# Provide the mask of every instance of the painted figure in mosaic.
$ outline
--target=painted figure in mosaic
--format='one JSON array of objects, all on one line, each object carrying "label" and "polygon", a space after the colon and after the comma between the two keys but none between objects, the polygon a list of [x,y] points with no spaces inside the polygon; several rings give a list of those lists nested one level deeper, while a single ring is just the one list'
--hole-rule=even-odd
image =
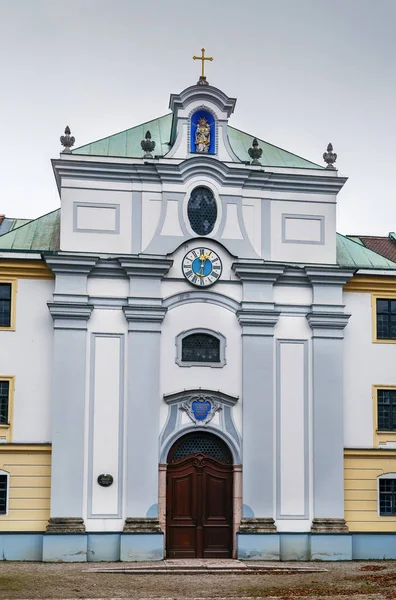
[{"label": "painted figure in mosaic", "polygon": [[208,122],[205,117],[201,117],[198,122],[195,137],[195,144],[197,152],[203,152],[207,153],[209,151],[210,141],[210,127]]}]

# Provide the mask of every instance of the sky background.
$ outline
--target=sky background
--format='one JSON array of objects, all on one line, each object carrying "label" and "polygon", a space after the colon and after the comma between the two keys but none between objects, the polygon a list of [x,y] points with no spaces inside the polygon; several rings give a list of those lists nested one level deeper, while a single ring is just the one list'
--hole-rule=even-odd
[{"label": "sky background", "polygon": [[200,63],[191,59],[203,46],[215,60],[206,68],[209,83],[238,99],[231,125],[320,164],[328,141],[333,142],[340,174],[350,178],[338,197],[338,232],[344,233],[386,234],[396,229],[396,196],[394,175],[396,168],[396,0],[150,0],[0,0],[0,213],[12,217],[34,218],[59,207],[59,199],[50,162],[61,150],[59,139],[66,124],[70,125],[77,147],[168,113],[169,94],[177,93],[196,82],[200,73]]}]

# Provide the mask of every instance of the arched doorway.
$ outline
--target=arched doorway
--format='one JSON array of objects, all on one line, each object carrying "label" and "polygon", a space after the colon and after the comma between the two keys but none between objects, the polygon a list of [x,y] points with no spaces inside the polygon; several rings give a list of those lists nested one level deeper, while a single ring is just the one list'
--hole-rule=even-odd
[{"label": "arched doorway", "polygon": [[168,453],[167,482],[166,535],[167,545],[167,556],[171,558],[228,558],[232,556],[233,534],[233,464],[231,452],[225,442],[212,433],[197,431],[185,435],[176,441]]}]

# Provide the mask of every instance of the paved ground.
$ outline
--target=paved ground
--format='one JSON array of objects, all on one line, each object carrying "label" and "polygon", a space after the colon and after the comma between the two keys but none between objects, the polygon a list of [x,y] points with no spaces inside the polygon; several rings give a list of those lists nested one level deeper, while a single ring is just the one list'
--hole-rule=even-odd
[{"label": "paved ground", "polygon": [[371,600],[396,599],[396,561],[374,561],[370,562],[322,563],[264,563],[270,566],[310,567],[314,565],[324,570],[315,573],[301,572],[293,574],[268,572],[253,575],[240,573],[223,575],[202,574],[194,575],[160,574],[144,575],[116,573],[100,573],[94,572],[99,566],[118,569],[127,567],[129,563],[107,563],[57,564],[0,562],[0,599],[7,599],[107,599],[122,599],[179,600],[186,599],[245,600],[255,598],[295,599],[299,597],[344,600],[353,596],[353,600]]}]

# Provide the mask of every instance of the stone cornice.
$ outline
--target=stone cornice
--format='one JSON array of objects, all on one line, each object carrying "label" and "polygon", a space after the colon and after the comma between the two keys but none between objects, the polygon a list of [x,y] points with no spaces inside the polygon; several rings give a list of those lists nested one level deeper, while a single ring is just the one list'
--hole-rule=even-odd
[{"label": "stone cornice", "polygon": [[255,335],[273,335],[273,329],[278,321],[280,314],[280,312],[273,310],[273,303],[264,304],[266,303],[247,302],[243,302],[241,310],[237,311],[237,317],[240,324],[244,329],[244,333],[250,329],[251,333]]},{"label": "stone cornice", "polygon": [[60,254],[53,254],[49,255],[43,254],[44,259],[52,271],[57,274],[88,275],[100,258],[97,256],[89,256],[77,254],[58,253]]},{"label": "stone cornice", "polygon": [[340,268],[336,266],[309,266],[304,269],[309,281],[314,285],[336,285],[343,286],[353,275],[356,269]]},{"label": "stone cornice", "polygon": [[214,390],[198,388],[193,388],[169,394],[164,394],[163,398],[165,402],[169,405],[176,404],[187,399],[195,396],[199,396],[204,395],[213,397],[216,400],[220,402],[229,406],[234,406],[240,398],[237,396],[232,396],[218,390],[214,391]]},{"label": "stone cornice", "polygon": [[221,185],[249,189],[290,192],[313,192],[329,194],[337,194],[346,182],[346,178],[328,174],[325,169],[317,174],[307,173],[302,169],[297,173],[272,172],[248,165],[225,163],[213,157],[203,156],[192,157],[180,162],[171,159],[158,161],[137,161],[133,159],[114,162],[107,158],[86,161],[78,155],[68,156],[68,158],[54,159],[52,163],[59,191],[62,178],[85,179],[147,183],[174,183],[181,184],[198,175],[206,175],[211,177]]},{"label": "stone cornice", "polygon": [[138,299],[132,304],[123,307],[123,310],[125,317],[129,324],[137,323],[152,324],[161,324],[167,312],[167,308],[158,303],[159,304],[151,303],[145,303],[142,297],[140,304]]},{"label": "stone cornice", "polygon": [[93,309],[93,305],[82,303],[52,302],[48,302],[47,305],[49,309],[51,315],[54,321],[58,319],[63,320],[84,321],[84,322],[88,321],[91,315]]},{"label": "stone cornice", "polygon": [[229,97],[219,89],[213,86],[207,85],[195,85],[187,88],[179,94],[171,94],[169,103],[169,107],[173,113],[185,108],[192,102],[209,102],[214,104],[222,111],[226,113],[228,118],[233,113],[237,99]]},{"label": "stone cornice", "polygon": [[125,271],[129,277],[141,277],[161,279],[166,274],[167,274],[173,263],[173,260],[160,256],[147,256],[139,255],[141,256],[122,257],[118,258],[118,262]]},{"label": "stone cornice", "polygon": [[280,275],[282,275],[285,269],[284,266],[266,263],[263,261],[237,261],[232,264],[232,269],[239,278],[243,281],[258,281],[272,283],[276,281]]},{"label": "stone cornice", "polygon": [[310,326],[313,330],[317,329],[334,330],[344,330],[346,326],[351,315],[349,314],[337,312],[321,312],[311,312],[306,315],[306,317]]}]

